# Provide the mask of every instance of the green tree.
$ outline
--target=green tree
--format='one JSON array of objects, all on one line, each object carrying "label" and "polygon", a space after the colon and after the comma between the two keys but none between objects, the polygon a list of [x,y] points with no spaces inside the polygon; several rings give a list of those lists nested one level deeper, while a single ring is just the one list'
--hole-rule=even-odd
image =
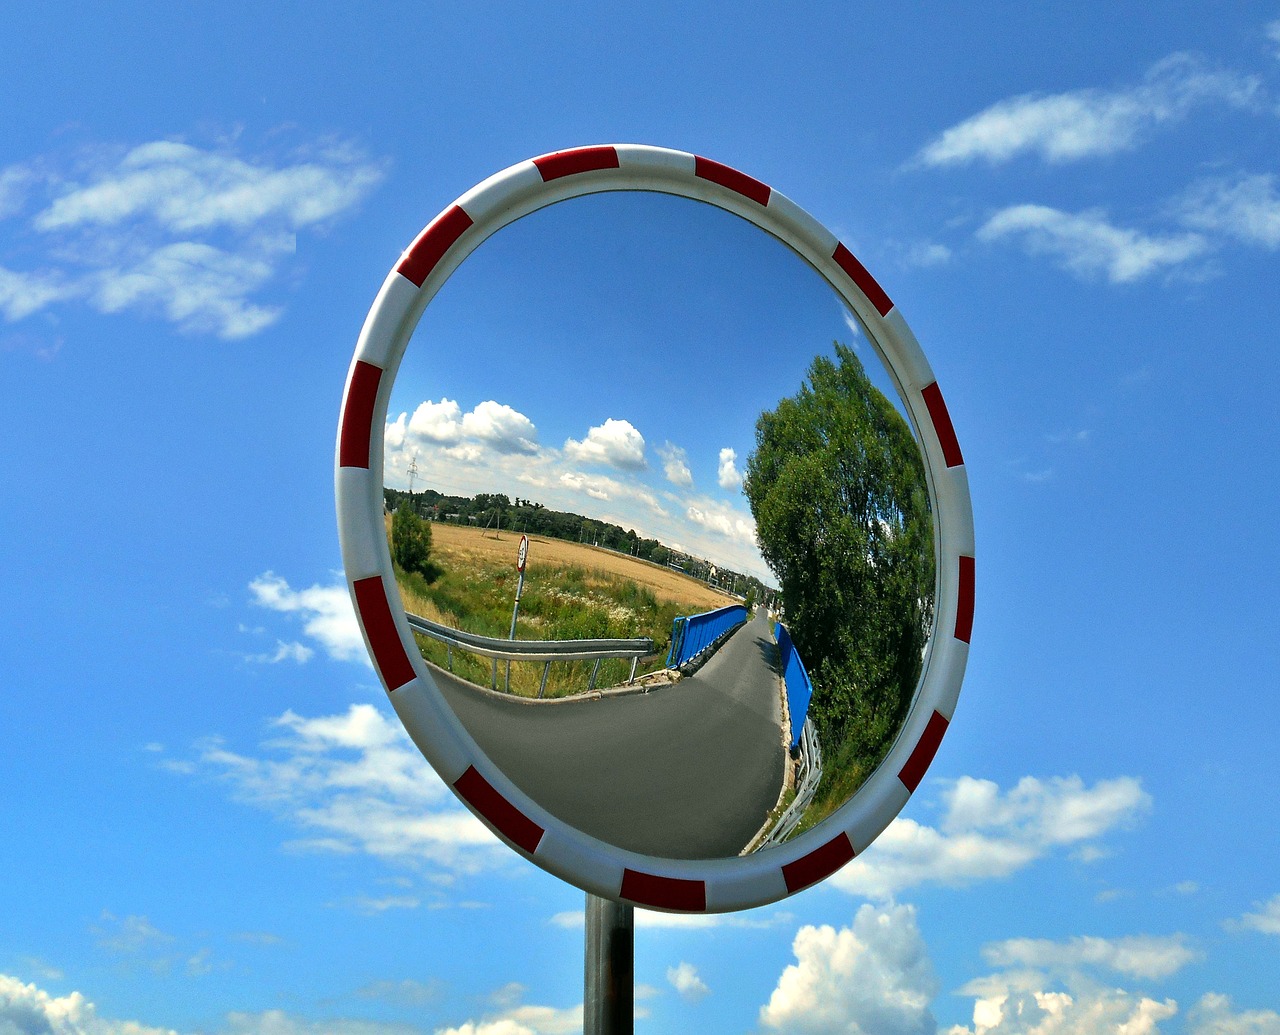
[{"label": "green tree", "polygon": [[837,752],[873,766],[883,755],[905,715],[919,677],[923,649],[932,620],[934,569],[932,520],[922,458],[906,420],[870,382],[853,350],[836,342],[834,359],[816,356],[798,393],[758,417],[755,449],[748,459],[744,487],[756,524],[761,553],[779,579],[789,631],[815,685],[810,709],[826,754]]},{"label": "green tree", "polygon": [[431,548],[431,533],[430,524],[422,520],[409,503],[403,501],[392,516],[391,542],[392,556],[397,565],[406,572],[417,572],[430,579],[434,573],[430,560]]}]

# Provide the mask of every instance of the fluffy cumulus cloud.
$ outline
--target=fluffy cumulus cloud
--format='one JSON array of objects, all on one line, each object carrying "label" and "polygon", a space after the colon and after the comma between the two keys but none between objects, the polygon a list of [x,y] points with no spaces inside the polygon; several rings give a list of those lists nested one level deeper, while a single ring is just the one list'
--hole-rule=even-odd
[{"label": "fluffy cumulus cloud", "polygon": [[686,450],[671,443],[667,442],[657,450],[663,462],[664,475],[669,482],[681,488],[690,488],[693,484],[691,471],[688,465],[688,458]]},{"label": "fluffy cumulus cloud", "polygon": [[1189,1012],[1188,1021],[1188,1035],[1280,1035],[1280,1013],[1269,1009],[1247,1010],[1236,1013],[1228,996],[1207,992]]},{"label": "fluffy cumulus cloud", "polygon": [[[489,997],[496,1008],[494,1013],[479,1020],[469,1020],[460,1025],[436,1030],[434,1035],[578,1035],[583,1029],[583,1004],[567,1008],[561,1008],[519,1003],[525,988],[515,983]],[[643,1009],[637,1008],[636,1017],[644,1016]]]},{"label": "fluffy cumulus cloud", "polygon": [[[313,639],[332,657],[339,660],[362,660],[366,658],[362,638],[346,584],[324,586],[316,584],[304,589],[293,589],[285,579],[268,571],[248,584],[255,605],[277,612],[296,616],[301,620],[304,633]],[[274,653],[251,656],[251,660],[273,662],[288,660],[304,662],[312,656],[313,651],[302,643],[278,641]]]},{"label": "fluffy cumulus cloud", "polygon": [[736,451],[731,448],[723,448],[719,451],[718,468],[718,485],[727,491],[736,491],[742,487],[742,476],[736,465],[737,457]]},{"label": "fluffy cumulus cloud", "polygon": [[1272,250],[1280,248],[1280,195],[1277,191],[1277,178],[1274,174],[1240,176],[1232,179],[1215,179],[1199,183],[1188,192],[1181,206],[1182,219],[1188,225],[1196,229],[1218,233]]},{"label": "fluffy cumulus cloud", "polygon": [[528,417],[508,405],[491,400],[483,401],[465,414],[456,401],[443,397],[439,402],[428,400],[420,404],[411,415],[403,412],[386,426],[384,442],[387,448],[395,450],[424,444],[449,447],[465,442],[479,444],[500,453],[534,454],[538,451],[536,426]]},{"label": "fluffy cumulus cloud", "polygon": [[904,905],[879,909],[867,904],[858,909],[851,926],[837,929],[827,925],[801,927],[792,943],[796,961],[784,970],[767,1004],[759,1012],[763,1027],[798,1035],[839,1032],[851,1035],[934,1035],[938,1028],[929,1006],[938,992],[938,983],[917,925],[915,907]]},{"label": "fluffy cumulus cloud", "polygon": [[33,984],[27,984],[12,976],[0,974],[0,1032],[15,1035],[131,1035],[177,1035],[172,1030],[146,1026],[133,1021],[115,1021],[99,1016],[93,1004],[79,992],[74,991],[64,996],[54,996]]},{"label": "fluffy cumulus cloud", "polygon": [[834,884],[852,893],[883,900],[912,887],[930,884],[961,887],[981,881],[1007,877],[1054,851],[1088,846],[1110,832],[1134,821],[1150,808],[1150,798],[1135,778],[1127,777],[1100,781],[1088,788],[1078,776],[1043,780],[1027,776],[1006,792],[991,781],[963,777],[942,787],[943,818],[936,828],[899,816],[869,848],[832,878]]},{"label": "fluffy cumulus cloud", "polygon": [[[421,757],[397,720],[369,704],[354,704],[344,713],[306,718],[289,710],[272,723],[271,734],[253,754],[234,751],[215,738],[201,744],[194,763],[186,767],[226,782],[237,799],[272,812],[297,829],[300,836],[288,844],[293,849],[345,853],[360,852],[403,865],[431,864],[468,873],[495,862],[499,845],[494,836],[454,799]],[[401,895],[392,900],[367,900],[354,904],[365,913],[410,907]]]},{"label": "fluffy cumulus cloud", "polygon": [[1209,250],[1209,243],[1203,235],[1193,232],[1155,236],[1112,224],[1100,209],[1071,213],[1037,204],[1020,204],[1003,209],[991,216],[977,232],[978,239],[989,242],[1010,238],[1020,243],[1029,254],[1046,255],[1057,260],[1069,272],[1084,278],[1102,277],[1115,284],[1133,282],[1163,271],[1175,269],[1203,256]]},{"label": "fluffy cumulus cloud", "polygon": [[1093,985],[1068,991],[1055,986],[1047,991],[1027,986],[1027,975],[1007,978],[991,978],[965,987],[964,992],[975,995],[972,1025],[951,1027],[946,1035],[1129,1035],[1159,1035],[1161,1022],[1175,1016],[1178,1006],[1172,999],[1159,1000],[1117,988]]},{"label": "fluffy cumulus cloud", "polygon": [[77,300],[103,313],[135,311],[159,316],[187,332],[237,339],[259,332],[279,318],[283,307],[258,300],[296,251],[296,234],[331,222],[357,205],[380,182],[383,168],[350,147],[329,142],[283,159],[243,157],[227,149],[209,150],[178,141],[154,141],[129,149],[95,148],[73,161],[48,157],[0,170],[0,215],[24,218],[32,233],[27,235],[27,269],[0,268],[0,313],[13,322],[58,303]]},{"label": "fluffy cumulus cloud", "polygon": [[606,465],[629,471],[643,470],[646,466],[645,455],[645,441],[642,435],[629,421],[609,418],[601,425],[590,428],[585,438],[580,441],[569,439],[565,441],[564,452],[569,459],[579,462]]},{"label": "fluffy cumulus cloud", "polygon": [[488,400],[480,403],[471,411],[462,416],[462,434],[499,452],[508,453],[533,453],[537,451],[536,428],[530,419],[507,405]]},{"label": "fluffy cumulus cloud", "polygon": [[982,160],[995,165],[1022,154],[1036,154],[1046,161],[1058,163],[1111,154],[1133,148],[1159,126],[1179,121],[1199,106],[1215,103],[1248,108],[1257,103],[1261,88],[1259,79],[1209,67],[1203,60],[1191,54],[1174,54],[1153,66],[1141,83],[1113,90],[1083,89],[1048,95],[1023,95],[1003,100],[947,129],[922,149],[917,160],[928,167],[961,164]]},{"label": "fluffy cumulus cloud", "polygon": [[709,994],[710,990],[699,974],[695,966],[683,961],[675,966],[667,968],[666,975],[668,981],[682,998],[690,1002],[697,1002]]}]

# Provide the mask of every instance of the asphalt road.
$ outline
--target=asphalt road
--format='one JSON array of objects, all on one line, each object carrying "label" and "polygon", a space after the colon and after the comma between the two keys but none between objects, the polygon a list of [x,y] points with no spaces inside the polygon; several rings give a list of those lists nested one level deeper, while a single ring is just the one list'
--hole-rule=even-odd
[{"label": "asphalt road", "polygon": [[534,703],[487,691],[436,668],[433,673],[447,700],[478,744],[515,784],[554,815],[581,830],[616,846],[660,857],[701,859],[736,856],[752,839],[779,798],[784,769],[778,651],[764,612],[741,628],[694,675],[647,693]]}]

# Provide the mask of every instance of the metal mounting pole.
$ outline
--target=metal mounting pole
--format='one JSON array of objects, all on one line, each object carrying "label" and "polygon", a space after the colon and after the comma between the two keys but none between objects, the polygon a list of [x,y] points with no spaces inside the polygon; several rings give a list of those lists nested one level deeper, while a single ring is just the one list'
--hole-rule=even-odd
[{"label": "metal mounting pole", "polygon": [[634,910],[632,906],[587,893],[586,897],[585,926],[584,1035],[634,1035]]}]

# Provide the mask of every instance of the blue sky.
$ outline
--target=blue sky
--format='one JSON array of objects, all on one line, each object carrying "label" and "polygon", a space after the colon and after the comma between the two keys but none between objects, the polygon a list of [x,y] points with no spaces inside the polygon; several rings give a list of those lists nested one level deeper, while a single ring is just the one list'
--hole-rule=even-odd
[{"label": "blue sky", "polygon": [[[642,913],[637,939],[639,1030],[729,1032],[1280,1032],[1280,845],[1270,732],[1276,725],[1275,547],[1277,254],[1280,249],[1280,9],[1264,3],[1200,9],[947,4],[901,8],[738,6],[534,9],[526,5],[237,8],[105,3],[91,11],[29,7],[7,13],[0,54],[6,109],[0,160],[0,380],[5,614],[0,880],[0,1024],[18,1031],[555,1035],[580,1025],[582,894],[517,859],[455,805],[397,727],[350,623],[334,527],[331,459],[341,388],[362,318],[399,251],[448,202],[493,171],[553,148],[618,140],[684,148],[741,168],[796,200],[847,242],[900,306],[933,364],[964,449],[975,505],[978,598],[972,653],[957,716],[924,785],[876,845],[825,885],[748,914],[683,921]],[[494,333],[484,364],[432,368],[429,344],[404,409],[448,397],[464,415],[488,400],[528,415],[549,450],[624,418],[643,436],[647,478],[662,485],[665,441],[687,449],[692,483],[720,502],[719,448],[746,448],[730,411],[690,428],[597,390],[570,412],[540,403],[552,389],[538,371],[516,384],[525,342]],[[773,386],[742,370],[726,383],[727,406]]]}]

